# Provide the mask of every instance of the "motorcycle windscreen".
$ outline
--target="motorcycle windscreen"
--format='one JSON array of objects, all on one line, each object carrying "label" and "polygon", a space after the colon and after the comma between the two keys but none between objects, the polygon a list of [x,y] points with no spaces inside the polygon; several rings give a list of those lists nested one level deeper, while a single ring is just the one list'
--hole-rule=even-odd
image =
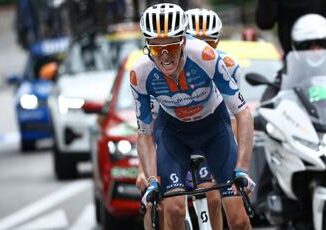
[{"label": "motorcycle windscreen", "polygon": [[323,124],[326,124],[326,49],[320,50],[296,51],[292,51],[287,55],[286,62],[287,68],[286,75],[282,79],[281,90],[290,90],[296,87],[300,87],[306,95],[309,100],[315,107],[319,116],[318,121]]},{"label": "motorcycle windscreen", "polygon": [[281,86],[281,90],[290,90],[296,87],[300,87],[307,79],[318,76],[326,76],[326,49],[316,50],[297,51],[293,51],[289,52],[286,58],[286,73],[284,77],[283,75]]}]

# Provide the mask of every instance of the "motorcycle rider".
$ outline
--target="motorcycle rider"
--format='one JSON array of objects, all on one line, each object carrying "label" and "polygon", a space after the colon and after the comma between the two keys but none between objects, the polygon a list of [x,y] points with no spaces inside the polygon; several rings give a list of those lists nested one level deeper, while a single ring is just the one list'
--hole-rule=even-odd
[{"label": "motorcycle rider", "polygon": [[[213,48],[218,51],[226,66],[231,76],[237,84],[239,88],[240,84],[240,67],[236,60],[228,54],[222,50],[217,49],[217,48],[221,35],[223,24],[219,17],[215,12],[211,10],[203,9],[195,8],[197,9],[190,9],[185,12],[189,20],[189,25],[186,33],[201,40],[203,40]],[[232,129],[236,137],[237,130],[236,129],[236,121],[233,115],[231,114],[231,121]],[[213,20],[213,24],[212,22],[209,27],[205,20]]]},{"label": "motorcycle rider", "polygon": [[[295,22],[291,32],[291,45],[293,50],[323,49],[326,49],[326,18],[320,15],[316,14],[307,14],[302,16]],[[269,86],[265,91],[261,100],[264,101],[273,97],[278,93],[279,89],[274,87]],[[282,78],[284,74],[278,74],[276,78],[274,84],[281,85]],[[286,66],[284,72],[286,72]]]},{"label": "motorcycle rider", "polygon": [[[293,51],[302,50],[311,50],[326,49],[326,18],[320,15],[316,14],[306,14],[297,19],[297,21],[295,22],[291,32],[291,43]],[[266,162],[257,187],[257,197],[263,200],[265,196],[272,188],[272,184],[270,180],[271,176],[271,172]],[[261,101],[266,101],[276,96],[280,89],[282,78],[286,73],[278,74],[275,80],[275,84],[279,85],[279,87],[268,86],[263,95]]]},{"label": "motorcycle rider", "polygon": [[[142,201],[146,204],[153,201],[154,196],[167,191],[183,190],[185,185],[185,179],[190,159],[190,152],[201,149],[205,154],[215,180],[219,183],[238,177],[246,178],[249,182],[247,189],[249,193],[255,185],[246,172],[250,158],[253,127],[251,114],[236,84],[229,74],[224,63],[218,53],[204,42],[197,39],[189,39],[185,37],[188,20],[184,12],[178,5],[163,3],[148,8],[142,16],[140,24],[143,33],[146,39],[146,49],[149,54],[138,61],[130,73],[130,82],[136,105],[138,128],[137,148],[140,160],[147,178],[147,190],[144,195]],[[233,196],[223,198],[222,201],[230,229],[251,229],[249,218],[246,214],[240,197]],[[163,200],[164,224],[165,229],[182,229],[185,213],[185,206],[184,197],[174,197]],[[238,142],[239,146],[237,155],[237,147],[231,129],[229,115],[226,108],[225,102],[236,116],[239,137]],[[154,131],[150,105],[150,96],[159,101],[160,107]],[[230,192],[231,188],[221,191],[222,196]]]}]

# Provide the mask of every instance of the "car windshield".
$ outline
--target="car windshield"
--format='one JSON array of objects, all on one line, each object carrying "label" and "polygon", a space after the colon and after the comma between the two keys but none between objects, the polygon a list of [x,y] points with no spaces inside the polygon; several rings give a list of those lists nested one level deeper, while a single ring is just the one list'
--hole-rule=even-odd
[{"label": "car windshield", "polygon": [[73,44],[70,50],[68,58],[66,62],[66,67],[67,71],[74,74],[79,73],[93,71],[115,70],[122,61],[133,49],[138,49],[144,44],[140,37],[132,37],[119,39],[116,37],[112,38],[112,36],[108,35],[96,35],[93,37],[85,37],[77,42]]},{"label": "car windshield", "polygon": [[259,101],[262,95],[265,90],[266,86],[251,86],[244,78],[244,76],[248,73],[257,73],[266,77],[269,81],[273,82],[274,79],[276,75],[277,71],[281,69],[281,61],[269,60],[241,60],[240,58],[239,62],[241,69],[240,89],[241,91],[244,95],[247,101]]},{"label": "car windshield", "polygon": [[309,101],[313,104],[316,109],[319,116],[319,122],[325,124],[326,124],[326,50],[313,50],[309,51],[300,51],[290,52],[287,57],[287,74],[282,82],[281,89],[283,97],[295,87],[299,87],[303,92],[306,96]]}]

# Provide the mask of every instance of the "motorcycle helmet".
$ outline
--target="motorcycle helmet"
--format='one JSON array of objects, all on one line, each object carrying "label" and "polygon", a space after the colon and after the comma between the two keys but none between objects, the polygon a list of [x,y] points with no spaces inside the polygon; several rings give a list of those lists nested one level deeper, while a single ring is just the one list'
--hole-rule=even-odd
[{"label": "motorcycle helmet", "polygon": [[167,3],[160,3],[162,4],[157,4],[146,9],[141,18],[140,23],[140,27],[146,39],[161,38],[167,38],[184,36],[188,24],[188,20],[183,9],[179,6],[175,4]]},{"label": "motorcycle helmet", "polygon": [[308,15],[301,16],[295,23],[292,29],[291,35],[293,48],[295,50],[303,50],[310,49],[311,45],[314,43],[322,48],[326,48],[326,19],[320,15],[316,14],[306,14]]}]

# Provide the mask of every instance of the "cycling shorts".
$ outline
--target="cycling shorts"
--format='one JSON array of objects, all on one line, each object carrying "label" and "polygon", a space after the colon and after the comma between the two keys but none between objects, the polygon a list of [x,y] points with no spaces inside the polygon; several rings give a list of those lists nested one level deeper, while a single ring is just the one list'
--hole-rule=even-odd
[{"label": "cycling shorts", "polygon": [[[154,129],[155,140],[157,147],[157,165],[158,175],[161,181],[161,188],[163,193],[172,189],[179,188],[186,188],[186,176],[189,169],[191,152],[202,152],[206,158],[208,166],[214,178],[217,183],[224,183],[232,179],[237,159],[237,147],[231,127],[229,114],[223,101],[211,115],[198,121],[188,122],[184,122],[177,119],[168,114],[160,107]],[[222,196],[230,194],[230,187],[220,190]]]}]

